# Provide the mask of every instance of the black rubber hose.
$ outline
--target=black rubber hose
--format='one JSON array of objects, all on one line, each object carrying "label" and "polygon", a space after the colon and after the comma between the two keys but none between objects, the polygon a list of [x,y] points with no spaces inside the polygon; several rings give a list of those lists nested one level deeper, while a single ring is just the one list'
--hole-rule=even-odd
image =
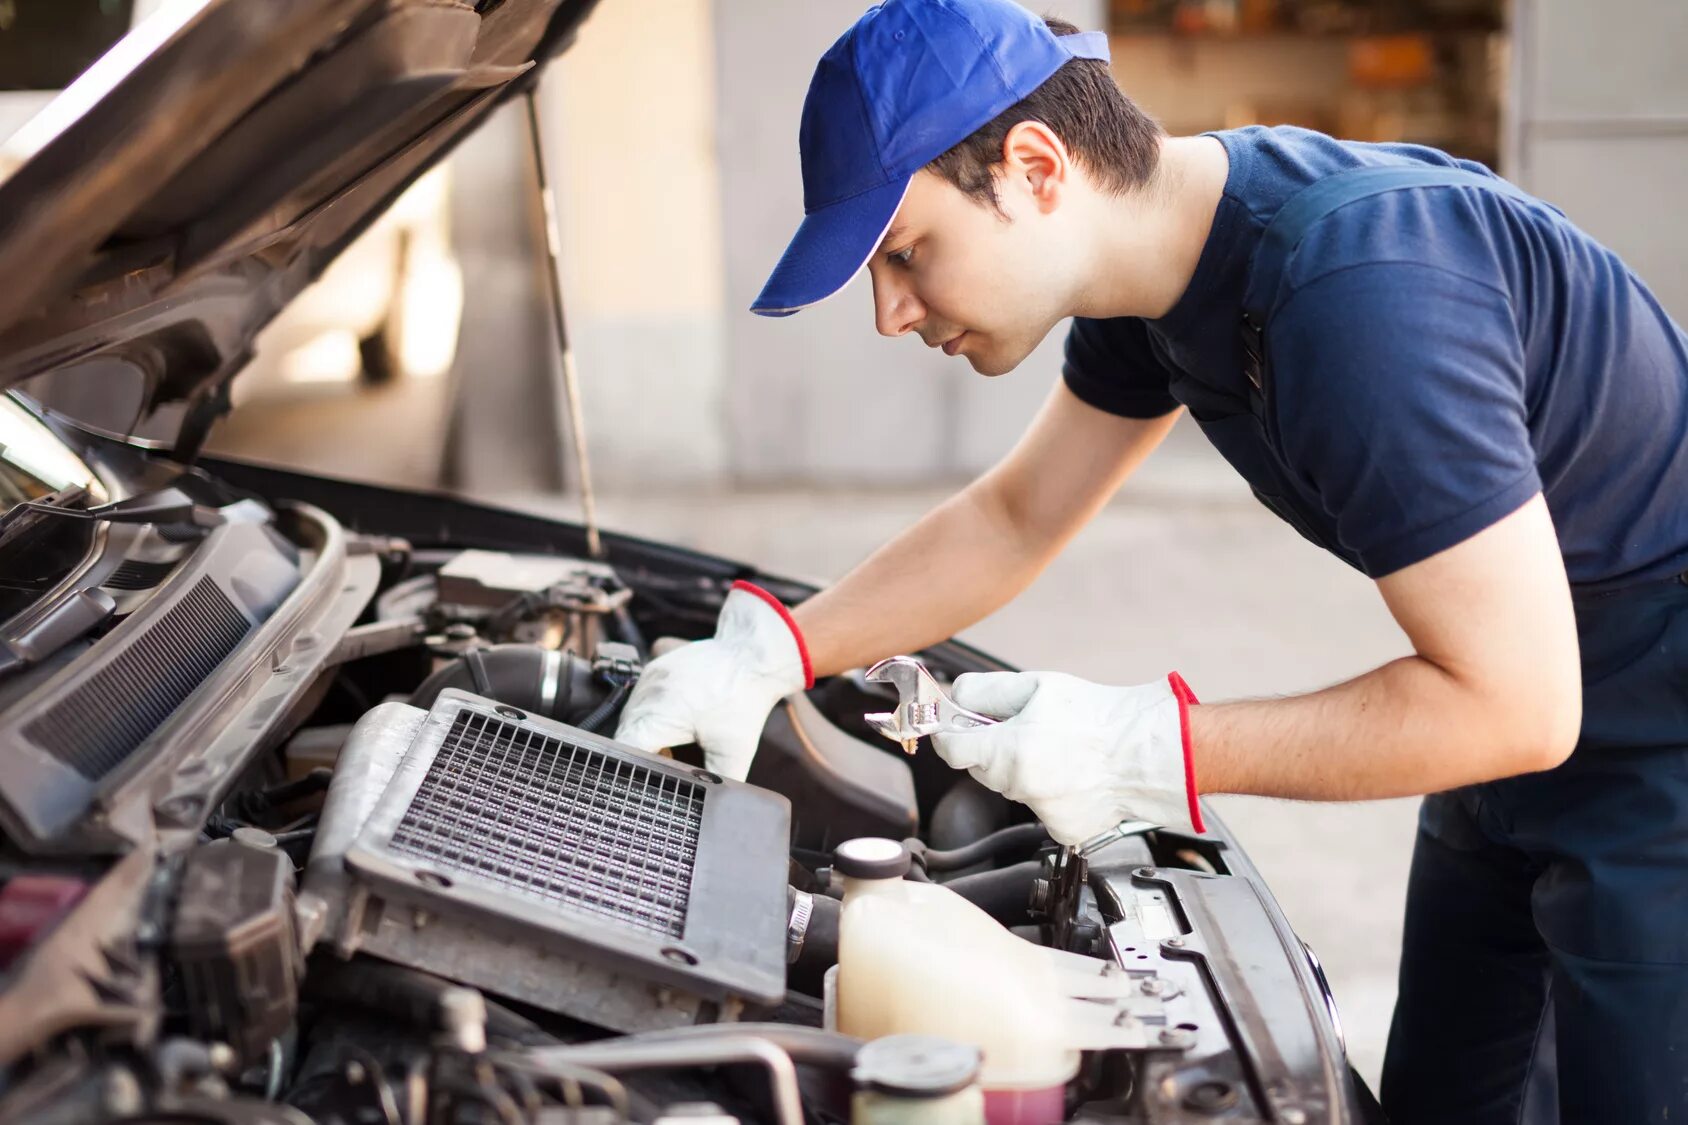
[{"label": "black rubber hose", "polygon": [[[418,970],[379,961],[364,959],[347,963],[313,964],[305,982],[312,993],[396,1017],[411,1027],[435,1028],[439,1021],[439,999],[444,990],[456,986],[450,981]],[[563,1042],[535,1023],[489,998],[485,999],[488,1038],[523,1046],[555,1046]]]},{"label": "black rubber hose", "polygon": [[520,710],[561,720],[599,701],[589,664],[570,652],[557,652],[529,644],[500,644],[467,653],[430,675],[413,693],[410,702],[419,708],[430,708],[442,689],[456,688],[487,697]]},{"label": "black rubber hose", "polygon": [[817,894],[813,896],[812,910],[804,941],[797,958],[788,971],[788,983],[796,990],[810,996],[819,997],[823,994],[823,974],[837,962],[842,903],[836,899]]},{"label": "black rubber hose", "polygon": [[257,819],[270,810],[304,796],[326,791],[332,778],[332,770],[326,767],[317,767],[302,777],[254,792],[244,794],[238,803],[248,819]]},{"label": "black rubber hose", "polygon": [[1029,907],[1033,882],[1043,873],[1043,865],[1034,859],[993,871],[958,878],[943,885],[961,895],[995,919],[1007,925],[1019,924],[1029,920]]},{"label": "black rubber hose", "polygon": [[923,852],[927,871],[947,871],[965,867],[988,860],[999,859],[1006,855],[1033,851],[1049,839],[1047,831],[1040,823],[1010,825],[970,844],[948,851],[927,849]]},{"label": "black rubber hose", "polygon": [[1010,824],[1013,810],[1011,803],[967,774],[961,773],[935,805],[925,836],[931,846],[938,849],[956,849],[972,843]]}]

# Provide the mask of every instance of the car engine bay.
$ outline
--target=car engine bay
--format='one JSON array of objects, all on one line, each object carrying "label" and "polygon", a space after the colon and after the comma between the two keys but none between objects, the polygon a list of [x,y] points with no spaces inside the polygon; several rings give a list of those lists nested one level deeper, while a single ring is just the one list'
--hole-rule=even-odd
[{"label": "car engine bay", "polygon": [[[1224,835],[1189,838],[1130,823],[1078,850],[1058,848],[1030,815],[923,750],[909,757],[868,722],[896,698],[859,671],[823,680],[774,708],[746,783],[710,774],[695,745],[654,756],[612,742],[616,718],[651,651],[707,635],[733,578],[752,577],[795,602],[808,588],[671,548],[618,540],[605,561],[572,553],[438,544],[343,526],[321,506],[250,491],[267,474],[301,486],[309,479],[227,464],[246,487],[193,471],[169,485],[194,494],[197,522],[102,524],[94,561],[54,596],[103,592],[114,608],[98,625],[0,680],[0,809],[7,880],[0,890],[0,1121],[501,1122],[973,1120],[884,1114],[935,1111],[983,1083],[987,1121],[1345,1120],[1333,1012],[1314,963],[1292,956],[1267,974],[1300,1042],[1255,1008],[1259,972],[1226,953],[1235,935],[1280,947],[1289,931]],[[471,543],[451,518],[475,506],[417,496],[388,527]],[[353,525],[367,527],[396,492],[317,481]],[[1003,666],[952,641],[919,655],[938,679]],[[897,873],[870,879],[838,858],[861,844],[889,847]],[[1037,1102],[1019,1100],[1011,1059],[1054,1058]],[[565,543],[578,529],[534,519],[525,526]],[[929,1084],[941,1058],[951,1066],[941,1090]]]},{"label": "car engine bay", "polygon": [[[212,1],[168,6],[46,113],[29,157],[0,183],[0,589],[0,1122],[36,1125],[614,1125],[621,1122],[1275,1122],[1287,1125],[1380,1120],[1349,1068],[1324,975],[1216,815],[1199,838],[1129,822],[1075,849],[1058,848],[1029,814],[918,747],[911,757],[875,730],[898,695],[857,669],[776,704],[745,783],[711,774],[695,746],[653,756],[613,742],[617,717],[648,661],[670,645],[709,636],[731,584],[749,580],[792,605],[815,587],[667,544],[594,530],[454,497],[343,481],[207,455],[204,444],[267,325],[406,189],[503,105],[526,99],[537,171],[544,168],[534,87],[545,64],[572,43],[596,0],[299,0],[283,5]],[[1008,666],[953,639],[913,654],[938,683]],[[561,369],[571,371],[557,287],[551,289]]]}]

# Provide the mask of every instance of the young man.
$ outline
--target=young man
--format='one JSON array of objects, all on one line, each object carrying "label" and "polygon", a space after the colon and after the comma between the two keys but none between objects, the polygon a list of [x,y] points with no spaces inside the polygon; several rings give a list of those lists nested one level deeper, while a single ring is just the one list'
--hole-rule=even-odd
[{"label": "young man", "polygon": [[804,107],[801,146],[807,216],[754,309],[782,316],[833,294],[866,265],[881,333],[915,335],[991,376],[1011,371],[1060,320],[1073,316],[1062,382],[1005,460],[794,614],[751,587],[730,594],[716,636],[652,662],[629,707],[619,737],[647,749],[696,739],[720,771],[743,777],[771,704],[822,676],[950,637],[1020,592],[1161,440],[1183,407],[1274,512],[1373,579],[1416,654],[1307,696],[1198,706],[1181,680],[1112,688],[1049,672],[961,677],[957,702],[1006,718],[998,727],[936,740],[944,760],[1035,810],[1058,840],[1077,842],[1131,817],[1199,831],[1198,790],[1333,801],[1427,794],[1413,863],[1399,1001],[1381,1093],[1396,1123],[1515,1122],[1550,1011],[1557,1026],[1557,1099],[1565,1121],[1688,1121],[1688,656],[1688,341],[1624,264],[1557,213],[1473,166],[1424,147],[1347,144],[1298,129],[1247,129],[1193,138],[1166,138],[1112,83],[1104,38],[1046,25],[1007,0],[893,0],[865,14],[820,61]]}]

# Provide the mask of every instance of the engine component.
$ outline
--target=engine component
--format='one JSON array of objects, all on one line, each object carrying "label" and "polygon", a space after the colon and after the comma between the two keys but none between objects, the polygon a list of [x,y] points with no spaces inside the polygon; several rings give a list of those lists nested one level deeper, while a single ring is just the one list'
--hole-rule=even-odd
[{"label": "engine component", "polygon": [[1066,1083],[1080,1070],[1081,1051],[1114,1048],[1189,1047],[1187,1040],[1150,1037],[1167,1024],[1165,1005],[1114,964],[1023,941],[947,886],[904,879],[912,865],[908,851],[894,840],[866,839],[846,842],[835,852],[835,870],[845,878],[838,967],[831,1006],[840,1030],[869,1039],[906,1032],[938,1035],[983,1048],[986,1119],[995,1125],[1062,1119]]},{"label": "engine component", "polygon": [[206,1039],[228,1043],[244,1061],[260,1057],[293,1020],[302,968],[293,920],[293,862],[277,848],[253,846],[235,839],[217,841],[191,851],[184,862],[180,894],[171,935],[171,951],[182,977],[189,1015],[195,1033]]},{"label": "engine component", "polygon": [[520,555],[480,550],[464,550],[439,569],[438,576],[438,600],[449,605],[497,610],[521,595],[545,595],[560,604],[567,600],[572,607],[605,613],[630,596],[624,592],[613,594],[603,587],[616,581],[613,570],[606,565],[572,558],[537,555]]},{"label": "engine component", "polygon": [[[442,978],[398,965],[362,957],[346,962],[321,961],[314,965],[305,983],[307,995],[321,1002],[332,1002],[337,1009],[362,1008],[378,1014],[383,1021],[402,1027],[427,1027],[436,1022],[444,1006],[446,993],[458,987]],[[483,999],[485,1035],[490,1039],[523,1047],[554,1043],[556,1038],[536,1024],[508,1008]]]},{"label": "engine component", "polygon": [[852,1075],[857,1091],[852,1103],[853,1125],[970,1125],[983,1119],[985,1108],[983,1095],[978,1083],[982,1054],[977,1047],[929,1035],[892,1035],[868,1042],[858,1053]]},{"label": "engine component", "polygon": [[793,805],[795,845],[825,852],[845,840],[867,835],[900,838],[914,834],[919,823],[913,774],[906,760],[860,740],[833,725],[804,694],[796,694],[779,703],[770,715],[747,781],[788,795]]},{"label": "engine component", "polygon": [[803,1125],[804,1117],[796,1068],[790,1054],[766,1037],[736,1034],[717,1037],[646,1042],[643,1038],[613,1039],[578,1047],[542,1048],[528,1053],[528,1063],[543,1074],[550,1068],[584,1065],[615,1073],[628,1070],[671,1069],[739,1063],[758,1063],[768,1070],[775,1121],[780,1125]]},{"label": "engine component", "polygon": [[632,595],[606,564],[561,557],[467,550],[450,559],[436,574],[439,609],[448,616],[463,619],[488,619],[490,635],[540,643],[549,648],[567,647],[586,653],[596,648],[599,639],[598,620],[623,608]]},{"label": "engine component", "polygon": [[[803,921],[802,938],[788,972],[788,984],[790,988],[816,998],[822,996],[824,973],[837,964],[839,922],[842,903],[838,899],[823,895],[809,895],[809,914]],[[804,892],[793,892],[798,897]]]},{"label": "engine component", "polygon": [[323,811],[306,877],[302,913],[344,956],[358,950],[625,1032],[737,1018],[746,1005],[776,1005],[784,996],[788,806],[783,797],[733,782],[450,688],[427,713],[396,703],[375,708],[353,729]]},{"label": "engine component", "polygon": [[429,676],[410,698],[413,705],[424,709],[431,708],[442,690],[454,688],[480,695],[517,709],[557,720],[596,706],[604,693],[593,683],[593,667],[574,653],[527,644],[503,644],[468,651]]},{"label": "engine component", "polygon": [[926,838],[931,847],[939,849],[956,849],[980,839],[1008,825],[1014,811],[1014,805],[967,774],[959,772],[955,780],[936,803],[928,823]]}]

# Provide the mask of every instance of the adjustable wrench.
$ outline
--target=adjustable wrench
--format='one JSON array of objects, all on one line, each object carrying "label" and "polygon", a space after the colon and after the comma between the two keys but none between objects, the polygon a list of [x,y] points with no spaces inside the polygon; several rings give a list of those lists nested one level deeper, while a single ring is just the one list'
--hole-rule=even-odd
[{"label": "adjustable wrench", "polygon": [[[964,708],[954,702],[919,661],[909,656],[893,656],[875,664],[864,674],[869,681],[893,684],[898,689],[899,701],[893,711],[863,715],[867,722],[888,739],[900,743],[907,754],[914,754],[919,738],[937,733],[952,733],[995,724],[1000,720]],[[1077,870],[1076,878],[1083,882],[1083,855],[1120,837],[1133,835],[1159,827],[1151,822],[1125,821],[1077,847],[1062,845],[1060,849],[1067,873]]]},{"label": "adjustable wrench", "polygon": [[875,664],[864,673],[869,681],[888,683],[897,687],[899,702],[891,712],[865,714],[866,721],[888,739],[900,743],[907,754],[914,754],[918,738],[938,733],[950,733],[995,724],[998,720],[964,708],[954,702],[919,661],[909,656],[893,656]]}]

